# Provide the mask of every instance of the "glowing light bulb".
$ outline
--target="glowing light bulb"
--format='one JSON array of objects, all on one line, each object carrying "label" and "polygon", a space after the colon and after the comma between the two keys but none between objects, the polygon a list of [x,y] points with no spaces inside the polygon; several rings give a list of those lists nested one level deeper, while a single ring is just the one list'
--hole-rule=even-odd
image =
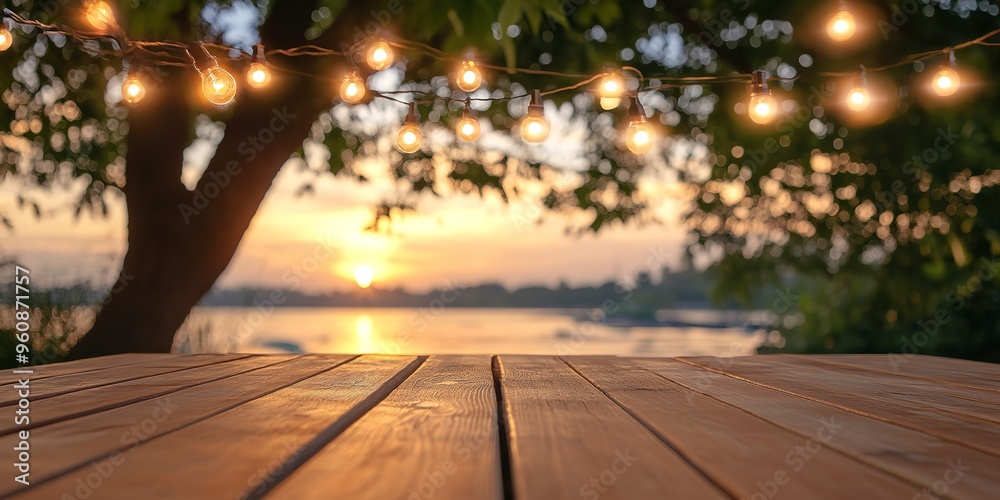
[{"label": "glowing light bulb", "polygon": [[135,75],[129,75],[122,85],[122,94],[125,101],[131,104],[137,104],[143,99],[146,93],[146,90],[142,82]]},{"label": "glowing light bulb", "polygon": [[618,74],[612,73],[606,73],[601,80],[599,86],[599,95],[603,98],[620,98],[624,93],[626,89],[624,81]]},{"label": "glowing light bulb", "polygon": [[858,86],[849,91],[846,101],[847,107],[852,110],[858,112],[864,111],[870,106],[871,100],[869,91],[863,86]]},{"label": "glowing light bulb", "polygon": [[7,28],[7,27],[0,24],[0,51],[5,51],[9,49],[12,45],[13,41],[13,36],[11,32]]},{"label": "glowing light bulb", "polygon": [[548,136],[550,132],[550,125],[544,116],[544,109],[542,104],[540,91],[536,90],[532,92],[531,102],[528,107],[527,115],[521,123],[521,134],[524,140],[535,143],[544,141]]},{"label": "glowing light bulb", "polygon": [[521,128],[522,137],[527,141],[536,143],[544,141],[548,137],[550,130],[550,126],[544,116],[529,116],[522,121]]},{"label": "glowing light bulb", "polygon": [[751,98],[748,104],[748,114],[752,121],[758,124],[767,124],[771,122],[776,118],[778,109],[774,99],[768,94],[763,95],[756,95]]},{"label": "glowing light bulb", "polygon": [[394,53],[392,48],[385,40],[379,40],[369,45],[366,51],[366,62],[371,69],[378,71],[385,69],[391,66],[394,61]]},{"label": "glowing light bulb", "polygon": [[259,62],[255,62],[250,65],[247,71],[247,82],[250,87],[259,89],[268,85],[271,80],[271,74],[267,66]]},{"label": "glowing light bulb", "polygon": [[601,108],[605,110],[610,110],[614,109],[620,105],[621,98],[613,97],[601,97],[599,100]]},{"label": "glowing light bulb", "polygon": [[422,141],[422,133],[421,133],[418,125],[414,123],[406,123],[401,128],[397,135],[397,146],[399,150],[405,153],[413,153],[420,149]]},{"label": "glowing light bulb", "polygon": [[854,16],[846,10],[839,10],[830,20],[827,25],[827,32],[831,39],[838,42],[844,41],[852,37],[856,30],[856,24]]},{"label": "glowing light bulb", "polygon": [[481,86],[482,82],[482,76],[481,72],[474,61],[464,61],[457,74],[456,81],[457,86],[462,90],[466,92],[473,92]]},{"label": "glowing light bulb", "polygon": [[230,103],[235,97],[237,90],[237,83],[232,74],[220,67],[216,66],[209,69],[202,74],[202,90],[207,100],[213,104],[218,105],[225,105]]},{"label": "glowing light bulb", "polygon": [[480,137],[481,133],[481,126],[479,120],[472,116],[466,115],[456,124],[456,134],[462,139],[469,142],[474,141]]},{"label": "glowing light bulb", "polygon": [[113,27],[117,26],[113,11],[109,5],[103,1],[96,1],[89,3],[86,13],[88,21],[95,29],[102,31],[106,31]]},{"label": "glowing light bulb", "polygon": [[356,104],[360,102],[365,98],[367,91],[364,80],[354,71],[345,77],[340,87],[340,95],[342,100],[349,104]]},{"label": "glowing light bulb", "polygon": [[629,150],[638,155],[642,155],[648,153],[652,148],[656,139],[656,133],[654,128],[643,118],[631,120],[626,132],[626,144]]},{"label": "glowing light bulb", "polygon": [[752,77],[753,87],[748,104],[748,114],[751,120],[758,124],[767,124],[773,121],[776,117],[778,112],[778,108],[767,86],[767,74],[764,70],[753,71]]},{"label": "glowing light bulb", "polygon": [[959,89],[960,83],[960,77],[958,73],[953,67],[947,66],[943,66],[933,77],[931,85],[933,91],[940,96],[949,96],[955,93]]}]

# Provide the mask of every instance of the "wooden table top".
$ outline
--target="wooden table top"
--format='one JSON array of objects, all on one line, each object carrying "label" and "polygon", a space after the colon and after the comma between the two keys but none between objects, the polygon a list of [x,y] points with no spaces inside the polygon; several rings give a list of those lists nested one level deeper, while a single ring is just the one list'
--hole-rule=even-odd
[{"label": "wooden table top", "polygon": [[9,389],[0,396],[4,412],[0,447],[12,456],[28,429],[30,487],[8,479],[0,489],[0,497],[60,499],[232,498],[349,499],[525,499],[880,498],[999,498],[1000,481],[1000,365],[922,356],[857,355],[646,358],[521,356],[186,355],[130,354],[36,367],[30,381],[30,424],[16,424],[18,376],[8,371],[0,375]]}]

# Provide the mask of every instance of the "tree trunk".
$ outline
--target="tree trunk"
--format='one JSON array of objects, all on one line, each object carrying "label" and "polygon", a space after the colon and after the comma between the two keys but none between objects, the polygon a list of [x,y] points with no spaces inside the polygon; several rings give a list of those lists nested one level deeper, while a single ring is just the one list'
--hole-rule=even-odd
[{"label": "tree trunk", "polygon": [[[302,143],[319,113],[329,106],[330,85],[290,72],[277,72],[271,88],[256,93],[242,89],[226,126],[225,135],[193,193],[180,183],[183,152],[192,140],[191,102],[204,102],[200,94],[187,91],[197,87],[191,70],[172,72],[150,92],[148,98],[130,111],[125,193],[128,216],[128,247],[120,277],[91,330],[71,349],[70,359],[127,352],[169,352],[175,333],[195,305],[227,267],[279,169]],[[288,47],[307,43],[303,35],[309,23],[314,2],[282,2],[281,7],[275,6],[260,34],[269,48]],[[317,62],[306,57],[281,63],[299,72],[315,72]],[[335,24],[329,32],[346,32]]]}]

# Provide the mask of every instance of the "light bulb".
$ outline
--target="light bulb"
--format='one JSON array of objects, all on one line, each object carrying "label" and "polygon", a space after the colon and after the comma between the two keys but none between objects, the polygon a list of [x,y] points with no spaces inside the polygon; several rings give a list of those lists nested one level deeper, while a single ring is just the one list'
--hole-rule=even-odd
[{"label": "light bulb", "polygon": [[233,75],[221,67],[215,66],[204,72],[202,76],[202,90],[207,100],[213,104],[218,105],[225,105],[230,103],[235,97],[237,90],[237,83]]},{"label": "light bulb", "polygon": [[11,32],[5,26],[0,23],[0,51],[5,51],[9,49],[12,45],[13,41],[13,36]]},{"label": "light bulb", "polygon": [[859,112],[866,110],[869,106],[871,102],[870,92],[864,86],[857,86],[851,90],[848,94],[846,102],[848,108],[854,111]]},{"label": "light bulb", "polygon": [[827,25],[827,32],[831,39],[838,42],[844,41],[852,37],[856,30],[856,24],[854,16],[846,10],[839,10],[830,20]]},{"label": "light bulb", "polygon": [[620,98],[626,90],[624,81],[620,76],[614,73],[607,73],[601,80],[599,86],[599,95],[603,98]]},{"label": "light bulb", "polygon": [[365,98],[366,92],[365,82],[361,78],[356,72],[352,72],[344,78],[343,82],[340,87],[340,95],[342,100],[349,104],[355,104],[360,102]]},{"label": "light bulb", "polygon": [[652,148],[656,139],[656,134],[654,128],[644,119],[635,119],[630,122],[626,132],[626,144],[629,150],[638,155],[642,155],[648,153]]},{"label": "light bulb", "polygon": [[86,13],[87,19],[94,28],[101,31],[105,31],[117,25],[112,9],[106,2],[100,1],[94,1],[88,5]]},{"label": "light bulb", "polygon": [[778,109],[773,97],[769,94],[753,95],[748,104],[748,114],[752,121],[758,124],[767,124],[771,122],[776,118]]},{"label": "light bulb", "polygon": [[544,141],[548,136],[550,132],[550,125],[544,116],[544,109],[541,100],[541,95],[539,90],[534,90],[531,96],[531,100],[527,111],[527,115],[521,123],[520,127],[522,136],[526,141],[536,143]]},{"label": "light bulb", "polygon": [[392,48],[385,40],[379,40],[368,46],[366,53],[366,62],[371,69],[378,71],[385,69],[391,66],[394,60],[394,53]]},{"label": "light bulb", "polygon": [[481,126],[479,120],[472,116],[467,115],[460,119],[456,126],[456,134],[462,139],[469,142],[474,141],[480,137],[481,133]]},{"label": "light bulb", "polygon": [[267,66],[259,62],[255,62],[250,65],[247,72],[247,82],[250,87],[259,89],[268,85],[271,80],[271,74]]},{"label": "light bulb", "polygon": [[482,76],[481,72],[474,61],[464,61],[458,72],[456,79],[457,86],[462,90],[466,92],[473,92],[481,86],[482,80]]},{"label": "light bulb", "polygon": [[621,98],[613,97],[601,97],[599,101],[602,109],[606,110],[610,110],[614,109],[620,105]]},{"label": "light bulb", "polygon": [[960,77],[958,73],[953,67],[947,66],[943,66],[933,77],[931,85],[933,91],[940,96],[949,96],[955,93],[958,89],[960,85]]},{"label": "light bulb", "polygon": [[125,101],[131,104],[139,103],[144,97],[146,93],[146,90],[142,82],[135,75],[129,75],[122,85],[122,94]]},{"label": "light bulb", "polygon": [[419,127],[416,123],[406,122],[401,128],[397,136],[397,146],[399,150],[405,153],[413,153],[420,149],[422,141],[422,134],[420,131]]},{"label": "light bulb", "polygon": [[521,128],[521,133],[524,140],[535,143],[544,141],[548,137],[550,130],[550,126],[544,116],[528,116],[522,121]]}]

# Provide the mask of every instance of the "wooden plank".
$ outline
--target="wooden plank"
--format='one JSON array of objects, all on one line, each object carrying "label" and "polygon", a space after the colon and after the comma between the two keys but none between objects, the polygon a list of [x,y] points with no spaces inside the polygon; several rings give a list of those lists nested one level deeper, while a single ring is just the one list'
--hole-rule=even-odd
[{"label": "wooden plank", "polygon": [[[115,355],[42,365],[25,367],[32,370],[31,379],[34,381],[55,376],[71,374],[79,374],[114,367],[146,363],[159,359],[171,357],[176,355],[165,353],[128,353]],[[0,373],[0,385],[13,384],[25,376],[11,373],[12,369],[8,369]]]},{"label": "wooden plank", "polygon": [[9,414],[9,418],[0,419],[0,435],[16,432],[23,429],[30,429],[102,411],[156,397],[190,387],[292,359],[298,356],[255,356],[201,367],[195,370],[187,370],[162,374],[129,381],[86,389],[32,402],[31,407],[30,422],[26,425],[17,425],[14,421],[14,413],[16,406],[10,406],[0,409],[0,415]]},{"label": "wooden plank", "polygon": [[[162,438],[144,442],[132,452],[122,456],[115,468],[94,492],[97,498],[233,498],[275,470],[291,470],[326,444],[391,391],[419,366],[420,360],[414,357],[365,356],[355,360],[178,430]],[[63,492],[70,491],[91,472],[87,467],[31,488],[23,498],[58,498]],[[173,480],[164,480],[164,471],[168,471]]]},{"label": "wooden plank", "polygon": [[728,497],[703,475],[641,424],[559,359],[545,356],[500,356],[499,361],[503,404],[509,441],[510,471],[514,499],[561,499],[598,498],[605,499],[672,498],[724,498]]},{"label": "wooden plank", "polygon": [[[50,377],[36,382],[32,381],[30,389],[30,398],[32,402],[46,398],[94,387],[112,384],[172,372],[249,357],[245,355],[197,354],[199,355],[175,355],[145,363],[107,368],[89,373],[84,376],[69,374]],[[5,399],[0,399],[0,406],[16,404],[19,396],[13,391],[9,391],[4,394]]]},{"label": "wooden plank", "polygon": [[[1000,426],[978,419],[950,412],[946,412],[929,405],[896,399],[863,381],[859,382],[844,383],[829,376],[823,376],[814,371],[770,361],[770,356],[728,358],[724,372],[762,385],[796,394],[810,399],[926,433],[962,444],[986,453],[1000,455]],[[708,368],[719,364],[717,358],[680,358],[680,360]]]},{"label": "wooden plank", "polygon": [[848,365],[864,369],[924,380],[938,381],[983,390],[1000,391],[1000,364],[995,364],[949,358],[929,356],[904,356],[900,354],[876,355],[861,355],[836,354],[832,355],[808,355],[810,359],[821,362]]},{"label": "wooden plank", "polygon": [[[46,426],[31,432],[31,468],[32,492],[35,485],[75,470],[77,477],[87,479],[101,467],[115,469],[115,465],[107,457],[131,457],[142,443],[163,436],[315,375],[330,370],[354,356],[326,355],[309,355],[297,359],[111,410]],[[7,481],[0,484],[0,498],[19,490],[17,482]],[[16,435],[0,436],[0,447],[11,450],[18,442]],[[75,495],[75,484],[66,491]],[[102,494],[93,498],[105,498]],[[205,440],[206,446],[213,441]]]},{"label": "wooden plank", "polygon": [[994,495],[1000,485],[995,471],[1000,471],[1000,458],[974,450],[959,444],[864,416],[787,393],[774,390],[671,359],[637,359],[636,363],[672,381],[744,410],[760,418],[809,438],[816,430],[816,422],[822,419],[832,419],[841,427],[822,445],[863,461],[919,485],[932,493],[937,481],[945,481],[945,475],[958,480],[945,482],[948,496],[954,498],[988,498]]},{"label": "wooden plank", "polygon": [[944,384],[930,384],[924,381],[894,376],[886,373],[865,371],[851,366],[821,363],[807,358],[783,355],[779,355],[762,360],[757,360],[776,370],[798,373],[807,373],[815,380],[823,380],[827,386],[855,390],[862,387],[867,395],[895,401],[902,405],[928,407],[988,421],[1000,424],[1000,394]]},{"label": "wooden plank", "polygon": [[[277,486],[271,493],[275,498],[326,499],[335,491],[338,498],[365,499],[416,498],[503,499],[496,402],[490,356],[431,356],[418,370],[383,401]],[[391,471],[392,481],[385,480],[386,471]]]},{"label": "wooden plank", "polygon": [[566,361],[611,398],[654,431],[734,497],[795,498],[911,498],[920,492],[915,486],[827,448],[824,443],[836,436],[840,425],[829,412],[803,422],[808,429],[805,435],[799,435],[730,405],[665,379],[629,361],[615,358],[570,358]]}]

